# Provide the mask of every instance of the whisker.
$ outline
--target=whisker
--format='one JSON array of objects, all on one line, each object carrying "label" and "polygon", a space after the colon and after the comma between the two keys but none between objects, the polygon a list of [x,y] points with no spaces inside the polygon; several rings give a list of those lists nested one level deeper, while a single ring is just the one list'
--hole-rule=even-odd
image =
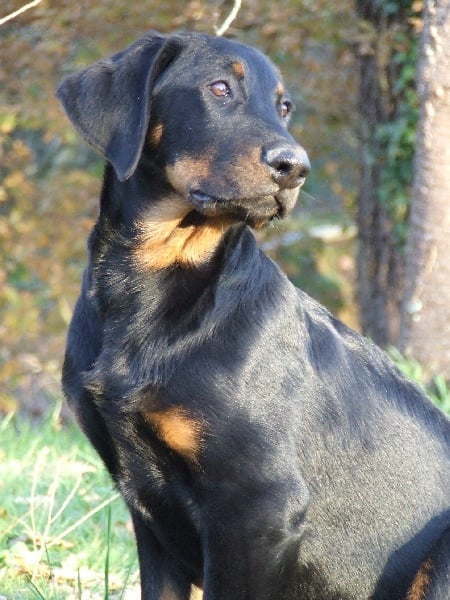
[{"label": "whisker", "polygon": [[299,195],[303,195],[304,196],[309,200],[311,200],[315,202],[318,202],[319,200],[318,198],[306,192],[302,189],[301,188]]}]

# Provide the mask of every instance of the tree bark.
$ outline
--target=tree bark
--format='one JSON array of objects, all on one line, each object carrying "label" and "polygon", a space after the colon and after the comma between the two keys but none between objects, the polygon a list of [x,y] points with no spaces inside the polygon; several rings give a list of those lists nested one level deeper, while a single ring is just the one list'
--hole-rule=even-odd
[{"label": "tree bark", "polygon": [[423,364],[430,375],[438,373],[450,376],[450,0],[434,1],[427,0],[425,8],[424,22],[417,82],[421,109],[415,160],[415,172],[406,257],[406,284],[403,305],[400,338],[400,347],[404,354],[414,358]]},{"label": "tree bark", "polygon": [[357,275],[358,281],[357,291],[361,331],[383,347],[397,340],[401,298],[402,263],[393,231],[394,223],[387,207],[380,196],[385,150],[381,146],[378,135],[379,128],[397,117],[397,97],[392,91],[396,81],[395,52],[393,38],[401,25],[408,32],[407,20],[401,9],[388,18],[383,12],[381,4],[375,0],[357,0],[356,7],[365,29],[358,51],[360,71],[359,99],[361,162],[357,217],[358,229]]},{"label": "tree bark", "polygon": [[381,170],[381,151],[376,149],[375,133],[377,129],[386,119],[378,83],[378,67],[375,55],[360,56],[360,90],[359,101],[360,123],[360,140],[362,152],[362,159],[359,188],[357,221],[358,227],[358,252],[357,257],[359,317],[362,331],[382,347],[390,341],[388,309],[388,280],[391,249],[390,224],[384,207],[380,201],[377,192],[380,184]]}]

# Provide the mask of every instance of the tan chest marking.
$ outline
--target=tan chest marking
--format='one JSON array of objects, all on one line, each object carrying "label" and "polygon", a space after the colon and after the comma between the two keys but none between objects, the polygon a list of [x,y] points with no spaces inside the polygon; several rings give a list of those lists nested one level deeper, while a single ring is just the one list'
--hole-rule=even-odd
[{"label": "tan chest marking", "polygon": [[150,216],[140,224],[140,238],[134,252],[136,262],[144,269],[159,270],[175,265],[179,265],[186,268],[200,266],[209,259],[217,248],[224,234],[231,225],[231,219],[223,218],[212,219],[200,224],[183,227],[179,226],[191,209],[181,201],[171,200],[167,204],[155,207]]},{"label": "tan chest marking", "polygon": [[204,430],[204,424],[199,420],[192,418],[185,409],[178,407],[171,407],[171,408],[155,411],[145,413],[145,419],[153,425],[159,438],[171,449],[191,462],[196,463],[202,447]]}]

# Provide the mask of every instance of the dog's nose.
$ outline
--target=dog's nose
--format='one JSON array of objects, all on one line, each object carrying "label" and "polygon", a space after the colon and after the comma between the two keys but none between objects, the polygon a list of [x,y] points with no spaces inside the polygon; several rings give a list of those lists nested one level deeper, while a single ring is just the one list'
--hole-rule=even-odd
[{"label": "dog's nose", "polygon": [[291,189],[301,185],[311,169],[310,161],[304,149],[299,146],[289,146],[278,146],[267,149],[263,152],[263,159],[270,168],[272,178],[282,189]]}]

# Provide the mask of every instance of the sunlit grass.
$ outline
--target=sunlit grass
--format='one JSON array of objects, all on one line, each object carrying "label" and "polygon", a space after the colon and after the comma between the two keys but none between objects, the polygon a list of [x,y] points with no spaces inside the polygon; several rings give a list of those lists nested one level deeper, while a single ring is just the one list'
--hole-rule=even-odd
[{"label": "sunlit grass", "polygon": [[425,368],[418,362],[410,359],[406,359],[395,347],[389,349],[389,354],[403,374],[416,382],[439,408],[450,415],[450,385],[443,376],[437,375],[431,378],[428,375]]},{"label": "sunlit grass", "polygon": [[137,562],[133,535],[128,514],[99,459],[84,437],[74,425],[60,426],[58,408],[48,418],[34,425],[13,415],[0,423],[0,593],[10,600],[41,598],[46,600],[73,599],[105,599],[136,598]]}]

